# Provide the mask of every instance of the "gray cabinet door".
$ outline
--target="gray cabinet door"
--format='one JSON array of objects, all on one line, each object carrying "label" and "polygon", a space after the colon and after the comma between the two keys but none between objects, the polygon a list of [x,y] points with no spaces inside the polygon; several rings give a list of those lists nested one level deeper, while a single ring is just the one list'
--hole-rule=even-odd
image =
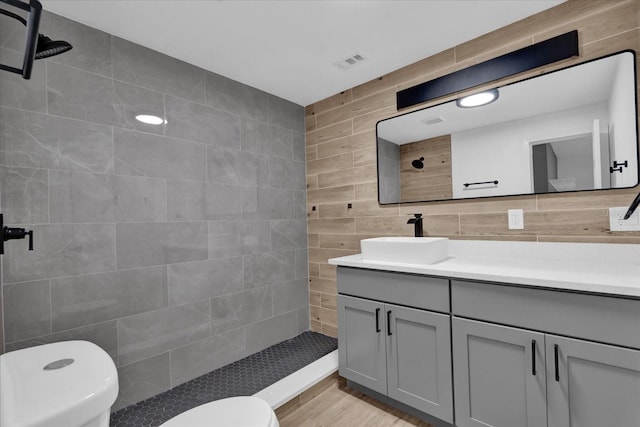
[{"label": "gray cabinet door", "polygon": [[389,304],[385,304],[385,321],[387,321],[387,364],[388,396],[417,409],[451,423],[453,422],[453,408],[450,331],[450,316],[446,315]]},{"label": "gray cabinet door", "polygon": [[373,390],[383,394],[387,394],[386,355],[385,343],[386,325],[384,317],[384,304],[373,301],[340,295],[338,295],[338,329],[339,351],[339,371],[341,376],[354,381]]},{"label": "gray cabinet door", "polygon": [[453,317],[452,324],[455,396],[456,425],[460,427],[545,427],[547,423],[546,415],[546,383],[544,342],[545,338],[543,334],[525,330],[463,319]]},{"label": "gray cabinet door", "polygon": [[627,427],[640,427],[640,351],[578,340],[546,335],[548,402],[548,427],[600,427],[604,426]]}]

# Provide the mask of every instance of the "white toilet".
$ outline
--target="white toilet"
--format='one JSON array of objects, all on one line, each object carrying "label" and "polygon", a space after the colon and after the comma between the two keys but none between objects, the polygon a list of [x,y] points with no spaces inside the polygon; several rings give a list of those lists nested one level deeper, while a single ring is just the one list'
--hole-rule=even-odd
[{"label": "white toilet", "polygon": [[118,382],[116,368],[111,358],[104,350],[92,343],[85,341],[68,341],[33,347],[0,355],[0,427],[109,427],[110,406],[115,402],[118,393]]},{"label": "white toilet", "polygon": [[[0,355],[0,427],[109,427],[110,407],[118,395],[117,370],[110,356],[95,344],[85,341],[67,341],[33,347]],[[207,403],[187,411],[164,423],[161,427],[280,427],[275,413],[265,401],[255,396],[229,398]]]},{"label": "white toilet", "polygon": [[159,427],[279,427],[279,423],[274,412],[268,404],[263,400],[257,397],[249,396],[229,398],[215,401],[198,406],[179,415],[164,423]]}]

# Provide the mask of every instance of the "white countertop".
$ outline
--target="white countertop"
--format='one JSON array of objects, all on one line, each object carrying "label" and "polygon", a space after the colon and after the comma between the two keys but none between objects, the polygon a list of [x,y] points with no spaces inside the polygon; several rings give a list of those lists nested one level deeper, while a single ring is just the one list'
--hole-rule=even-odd
[{"label": "white countertop", "polygon": [[428,265],[407,264],[365,260],[360,254],[330,259],[328,264],[344,266],[389,271],[403,272],[463,279],[509,283],[566,290],[607,294],[640,298],[640,244],[558,243],[476,241],[452,240],[449,243],[449,258],[437,263]]}]

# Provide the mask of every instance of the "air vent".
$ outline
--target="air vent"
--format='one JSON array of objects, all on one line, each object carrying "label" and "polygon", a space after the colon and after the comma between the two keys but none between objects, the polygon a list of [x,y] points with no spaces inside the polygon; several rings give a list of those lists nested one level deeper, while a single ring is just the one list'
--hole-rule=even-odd
[{"label": "air vent", "polygon": [[432,117],[428,118],[421,120],[421,122],[427,125],[432,125],[443,122],[444,120],[444,118],[440,117]]},{"label": "air vent", "polygon": [[350,69],[354,66],[360,63],[365,61],[367,58],[360,53],[356,53],[338,62],[334,63],[337,67],[345,71]]}]

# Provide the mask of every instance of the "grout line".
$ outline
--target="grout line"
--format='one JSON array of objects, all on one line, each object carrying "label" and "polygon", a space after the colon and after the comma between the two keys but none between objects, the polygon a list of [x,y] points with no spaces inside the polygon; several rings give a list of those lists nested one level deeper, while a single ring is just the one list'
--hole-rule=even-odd
[{"label": "grout line", "polygon": [[49,94],[48,85],[48,65],[49,61],[48,59],[44,61],[45,77],[45,111],[48,116],[49,113],[49,99],[48,92]]}]

